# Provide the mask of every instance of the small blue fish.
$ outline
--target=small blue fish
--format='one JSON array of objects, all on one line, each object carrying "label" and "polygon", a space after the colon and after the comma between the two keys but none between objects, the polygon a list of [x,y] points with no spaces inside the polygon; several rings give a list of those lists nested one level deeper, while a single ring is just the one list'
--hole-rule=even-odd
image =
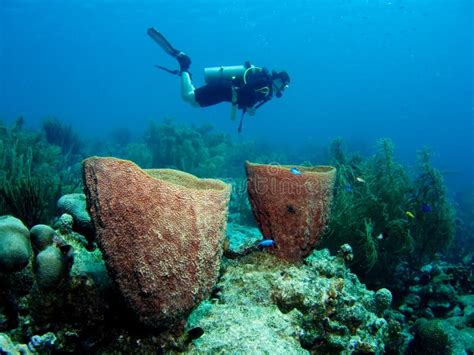
[{"label": "small blue fish", "polygon": [[275,245],[275,241],[270,239],[264,239],[264,240],[259,241],[257,245],[263,247],[268,247],[273,246]]},{"label": "small blue fish", "polygon": [[433,209],[432,208],[429,204],[425,203],[422,203],[421,206],[421,210],[425,213],[433,212],[432,211]]},{"label": "small blue fish", "polygon": [[345,191],[351,193],[353,192],[353,189],[351,185],[349,184],[348,183],[345,187]]},{"label": "small blue fish", "polygon": [[290,170],[291,173],[295,175],[302,175],[302,174],[296,167],[292,167]]}]

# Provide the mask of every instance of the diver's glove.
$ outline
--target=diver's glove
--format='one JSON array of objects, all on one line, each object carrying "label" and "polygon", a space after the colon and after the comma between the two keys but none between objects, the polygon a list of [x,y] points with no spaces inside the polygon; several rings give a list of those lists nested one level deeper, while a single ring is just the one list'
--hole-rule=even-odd
[{"label": "diver's glove", "polygon": [[256,112],[256,108],[254,107],[246,107],[245,111],[248,115],[253,116],[254,116]]},{"label": "diver's glove", "polygon": [[180,66],[180,73],[184,72],[188,72],[191,63],[191,59],[185,53],[181,52],[176,56],[176,58]]}]

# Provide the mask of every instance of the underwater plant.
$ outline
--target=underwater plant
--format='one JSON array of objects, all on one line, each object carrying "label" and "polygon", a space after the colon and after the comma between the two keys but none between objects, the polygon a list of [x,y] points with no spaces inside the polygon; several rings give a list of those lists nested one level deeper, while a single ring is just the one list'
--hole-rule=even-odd
[{"label": "underwater plant", "polygon": [[155,168],[172,168],[184,171],[200,176],[212,177],[221,174],[219,170],[222,165],[225,152],[225,148],[221,145],[225,143],[226,137],[223,135],[211,132],[211,129],[207,126],[197,129],[187,126],[177,126],[172,118],[164,118],[163,123],[159,124],[151,121],[145,133],[145,143],[152,155],[152,166]]},{"label": "underwater plant", "polygon": [[73,192],[78,186],[80,182],[78,175],[73,174],[70,167],[64,164],[64,158],[59,147],[49,144],[41,133],[28,130],[24,128],[24,120],[19,117],[11,128],[1,126],[0,151],[0,214],[10,214],[20,219],[29,227],[35,224],[49,222],[55,213],[56,202],[63,193]]},{"label": "underwater plant", "polygon": [[[125,151],[123,154],[123,158],[132,161],[138,165],[143,168],[152,168],[152,161],[153,157],[151,152],[148,148],[146,144],[142,143],[130,143],[125,147]],[[118,153],[116,157],[121,157]]]},{"label": "underwater plant", "polygon": [[116,144],[120,146],[125,146],[132,142],[132,135],[131,131],[127,128],[123,127],[120,127],[113,129],[110,134],[111,141]]},{"label": "underwater plant", "polygon": [[414,267],[433,256],[437,252],[446,250],[454,236],[454,216],[451,204],[447,201],[444,183],[440,174],[432,165],[427,152],[421,152],[419,156],[420,175],[415,179],[411,178],[402,164],[396,161],[393,142],[389,139],[378,140],[376,154],[364,160],[360,155],[347,155],[342,140],[338,139],[332,142],[330,150],[333,164],[337,169],[337,173],[331,219],[323,240],[322,247],[328,247],[334,251],[342,244],[349,243],[354,249],[354,260],[351,266],[368,285],[388,285],[393,276],[397,265],[406,260]]},{"label": "underwater plant", "polygon": [[414,183],[414,187],[410,201],[411,210],[414,211],[415,219],[412,228],[415,241],[416,254],[420,256],[419,262],[424,262],[438,252],[447,250],[453,241],[455,234],[455,217],[454,208],[447,198],[447,193],[441,173],[431,165],[431,152],[425,148],[418,153],[418,167],[419,173]]},{"label": "underwater plant", "polygon": [[80,155],[82,151],[83,147],[83,143],[76,132],[73,129],[71,125],[66,124],[62,122],[56,118],[48,118],[42,121],[42,128],[44,132],[46,137],[46,141],[51,144],[60,147],[63,155],[67,157],[73,156]]},{"label": "underwater plant", "polygon": [[455,197],[456,207],[456,217],[455,221],[456,227],[456,234],[451,249],[451,259],[456,260],[474,258],[474,251],[472,247],[474,244],[474,185],[472,182],[470,185],[457,193]]},{"label": "underwater plant", "polygon": [[185,125],[177,125],[174,119],[166,116],[161,123],[151,121],[145,132],[143,142],[146,148],[143,152],[143,160],[149,161],[149,157],[151,153],[151,167],[156,168],[171,168],[185,171],[200,177],[244,177],[244,162],[250,159],[261,163],[274,162],[282,162],[286,159],[280,154],[273,152],[271,147],[260,145],[253,141],[234,142],[228,134],[215,132],[212,125],[206,124],[196,127]]}]

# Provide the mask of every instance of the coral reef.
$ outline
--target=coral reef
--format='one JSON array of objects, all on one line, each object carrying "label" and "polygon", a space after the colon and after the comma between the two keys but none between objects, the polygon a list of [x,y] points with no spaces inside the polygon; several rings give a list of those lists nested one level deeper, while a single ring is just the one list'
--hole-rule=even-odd
[{"label": "coral reef", "polygon": [[247,254],[247,251],[253,250],[253,248],[256,244],[256,243],[262,239],[262,235],[258,228],[254,227],[247,226],[243,226],[238,224],[229,222],[227,226],[227,241],[228,239],[227,247],[224,252],[226,256],[231,257],[241,256]]},{"label": "coral reef", "polygon": [[352,353],[381,353],[384,348],[384,338],[387,331],[387,322],[373,313],[376,294],[368,290],[345,268],[343,259],[330,256],[327,250],[313,252],[306,260],[304,265],[290,265],[265,252],[252,254],[237,261],[229,262],[211,300],[200,304],[188,318],[187,329],[201,328],[203,332],[199,338],[192,341],[188,352],[194,353],[238,352],[245,353],[325,353],[335,352]]},{"label": "coral reef", "polygon": [[430,352],[439,354],[450,353],[472,353],[474,349],[472,340],[474,336],[474,298],[472,294],[474,285],[472,265],[454,264],[440,260],[436,260],[423,266],[417,271],[406,272],[410,270],[399,268],[397,276],[405,273],[406,277],[402,279],[403,283],[409,286],[407,294],[398,306],[399,312],[403,314],[408,325],[412,325],[413,340],[410,344],[409,352],[414,354]]},{"label": "coral reef", "polygon": [[171,170],[152,170],[145,172],[131,162],[112,158],[90,158],[85,160],[83,169],[85,189],[89,208],[97,233],[98,243],[104,254],[108,269],[124,297],[142,322],[151,327],[170,326],[183,318],[195,304],[208,295],[217,277],[224,242],[230,187],[222,182],[208,179],[201,180],[189,174]]},{"label": "coral reef", "polygon": [[104,320],[112,303],[111,299],[105,300],[111,286],[100,251],[97,249],[93,252],[87,251],[74,233],[65,234],[46,225],[37,225],[28,231],[18,219],[8,216],[0,219],[5,220],[16,220],[15,224],[21,225],[22,238],[31,250],[29,236],[36,244],[35,255],[31,252],[30,261],[27,267],[20,271],[6,273],[0,272],[0,331],[8,331],[8,334],[0,334],[0,350],[9,353],[27,354],[34,353],[48,353],[55,349],[73,351],[80,349],[85,350],[88,346],[76,338],[84,337],[94,343],[105,336],[96,331],[105,324]]},{"label": "coral reef", "polygon": [[409,354],[416,354],[449,354],[460,353],[458,352],[454,352],[455,345],[453,337],[449,333],[445,325],[443,325],[441,321],[429,321],[425,319],[421,319],[414,325],[414,340],[410,343]]},{"label": "coral reef", "polygon": [[[419,152],[417,171],[396,160],[394,144],[388,139],[379,140],[375,155],[348,154],[341,140],[334,141],[330,149],[318,146],[305,151],[294,152],[287,146],[277,147],[261,142],[236,140],[205,125],[197,127],[179,124],[171,119],[150,124],[142,137],[133,137],[127,131],[113,132],[113,137],[100,138],[95,146],[77,135],[70,126],[55,119],[45,120],[41,132],[27,129],[21,117],[10,126],[0,125],[0,215],[11,215],[0,217],[0,353],[19,354],[46,353],[317,353],[456,353],[474,353],[473,239],[474,199],[472,184],[465,189],[459,186],[454,211],[440,171],[433,167],[430,151]],[[171,197],[155,202],[151,193],[137,193],[115,170],[107,176],[116,178],[117,200],[110,207],[110,219],[116,219],[115,208],[139,221],[139,229],[119,223],[116,253],[136,268],[110,270],[114,279],[123,271],[137,287],[138,300],[147,306],[155,291],[165,301],[188,304],[180,315],[162,316],[151,325],[173,320],[168,329],[150,329],[137,321],[136,311],[108,273],[101,249],[95,247],[95,235],[83,194],[63,195],[78,192],[81,162],[85,153],[129,158],[145,168],[158,167],[182,169],[202,177],[219,177],[232,186],[226,239],[223,229],[217,238],[204,238],[193,232],[183,242],[175,220],[194,221],[197,229],[211,224],[198,218],[203,215],[221,216],[212,210],[208,199],[196,195],[192,200],[203,208],[174,209]],[[325,250],[315,251],[301,263],[289,264],[271,254],[273,246],[258,245],[263,237],[256,225],[248,197],[244,165],[245,159],[261,163],[304,161],[334,165],[337,169],[331,217],[320,247],[329,247],[334,257]],[[171,224],[148,234],[141,231],[156,217],[150,215],[156,207]],[[159,279],[149,276],[154,267],[167,271],[162,264],[175,265]],[[173,193],[183,188],[168,170],[167,181]],[[177,293],[180,284],[169,281],[175,277],[197,287]],[[198,248],[214,251],[196,262],[193,256]],[[366,289],[344,265],[349,266],[374,292]],[[185,316],[191,307],[197,304],[182,333]],[[214,285],[219,267],[221,278]],[[154,254],[156,242],[162,248]],[[204,264],[207,273],[198,273]],[[151,234],[156,240],[152,242],[146,239]]]},{"label": "coral reef", "polygon": [[[469,295],[473,293],[474,289],[474,279],[472,265],[452,264],[441,260],[437,260],[425,265],[416,272],[411,272],[403,282],[408,286],[407,293],[398,309],[404,313],[408,320],[413,322],[422,317],[431,319],[436,317],[440,318],[444,318],[452,316],[463,316],[464,312],[469,312],[468,308],[461,303],[462,295]],[[400,274],[405,270],[399,270]]]},{"label": "coral reef", "polygon": [[[259,227],[264,237],[276,241],[276,246],[269,251],[286,260],[297,261],[308,255],[319,241],[328,219],[331,206],[333,185],[336,172],[333,167],[326,166],[302,167],[255,164],[247,162],[246,167],[248,182],[248,192],[253,211]],[[290,169],[297,169],[298,174],[291,173]]]},{"label": "coral reef", "polygon": [[[285,351],[291,353],[420,353],[420,349],[431,349],[431,335],[438,331],[437,341],[457,353],[472,351],[474,316],[474,297],[466,293],[472,293],[472,273],[469,269],[439,261],[424,267],[417,273],[412,275],[413,293],[419,297],[418,308],[413,306],[417,298],[405,301],[414,309],[408,312],[403,305],[399,309],[404,315],[389,308],[392,298],[391,292],[383,288],[376,292],[368,291],[346,267],[345,263],[350,262],[351,249],[349,245],[343,245],[335,258],[327,250],[315,251],[301,264],[289,264],[268,253],[265,249],[231,260],[224,259],[221,279],[214,288],[210,299],[201,302],[188,319],[185,333],[180,337],[179,327],[172,333],[148,332],[133,322],[116,293],[107,275],[100,250],[87,251],[69,224],[61,230],[56,229],[52,247],[70,246],[74,250],[72,267],[58,287],[45,291],[39,287],[36,274],[35,286],[24,296],[11,294],[18,310],[16,324],[10,322],[6,327],[2,317],[13,317],[7,308],[0,306],[0,329],[11,329],[7,334],[0,334],[0,350],[26,353],[31,350],[73,352],[130,352],[151,353],[163,350],[167,353],[195,353],[240,352],[264,353]],[[228,231],[229,244],[239,247],[251,244],[260,234],[254,227],[232,226]],[[442,302],[436,284],[452,285],[455,292],[445,319],[433,318],[426,309],[430,307],[438,308]],[[0,292],[0,305],[5,302],[3,287]],[[413,337],[408,332],[408,326],[412,326]],[[445,348],[438,348],[436,353]]]}]

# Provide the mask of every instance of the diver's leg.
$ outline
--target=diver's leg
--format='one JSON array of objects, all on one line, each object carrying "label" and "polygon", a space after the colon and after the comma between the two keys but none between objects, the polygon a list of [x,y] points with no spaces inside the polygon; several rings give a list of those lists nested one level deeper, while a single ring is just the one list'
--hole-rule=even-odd
[{"label": "diver's leg", "polygon": [[192,83],[190,75],[188,72],[182,72],[181,75],[181,93],[183,100],[189,103],[193,106],[196,107],[200,105],[196,102],[195,96],[195,92],[194,94],[195,89]]}]

